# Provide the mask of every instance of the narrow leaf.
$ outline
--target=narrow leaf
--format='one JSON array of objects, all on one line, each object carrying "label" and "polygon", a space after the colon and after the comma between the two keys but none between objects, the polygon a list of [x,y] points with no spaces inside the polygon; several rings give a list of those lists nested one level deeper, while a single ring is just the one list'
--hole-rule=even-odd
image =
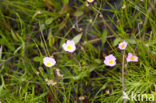
[{"label": "narrow leaf", "polygon": [[101,39],[102,41],[102,47],[104,45],[107,39],[107,32],[106,28],[103,32]]},{"label": "narrow leaf", "polygon": [[79,34],[72,39],[75,43],[76,44],[79,42],[82,36],[82,32],[81,34]]},{"label": "narrow leaf", "polygon": [[33,61],[38,62],[42,61],[42,58],[38,56],[37,56],[33,58]]},{"label": "narrow leaf", "polygon": [[52,23],[53,19],[54,18],[48,18],[45,22],[46,25],[48,25]]},{"label": "narrow leaf", "polygon": [[121,40],[121,38],[116,38],[114,41],[113,46],[117,46]]}]

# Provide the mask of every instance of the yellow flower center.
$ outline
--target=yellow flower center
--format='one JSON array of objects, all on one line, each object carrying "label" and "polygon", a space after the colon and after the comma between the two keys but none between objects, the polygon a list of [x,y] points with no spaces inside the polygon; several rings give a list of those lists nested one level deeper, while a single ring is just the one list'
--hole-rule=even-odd
[{"label": "yellow flower center", "polygon": [[136,59],[132,56],[131,55],[130,60],[134,61]]},{"label": "yellow flower center", "polygon": [[50,66],[52,64],[49,62],[47,62],[47,65]]},{"label": "yellow flower center", "polygon": [[71,50],[72,48],[70,44],[69,46],[68,44],[67,49]]},{"label": "yellow flower center", "polygon": [[124,48],[124,45],[123,45],[120,47]]},{"label": "yellow flower center", "polygon": [[87,0],[91,2],[93,0]]},{"label": "yellow flower center", "polygon": [[110,59],[109,64],[113,64],[114,62],[115,61],[111,60]]}]

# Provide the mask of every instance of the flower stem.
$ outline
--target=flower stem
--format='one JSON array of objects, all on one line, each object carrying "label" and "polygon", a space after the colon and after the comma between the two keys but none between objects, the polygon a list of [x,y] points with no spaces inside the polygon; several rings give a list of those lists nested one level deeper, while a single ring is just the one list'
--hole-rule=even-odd
[{"label": "flower stem", "polygon": [[53,72],[52,67],[50,67],[50,73],[52,76]]},{"label": "flower stem", "polygon": [[[125,96],[124,92],[125,93],[124,81],[125,82],[124,72],[124,68],[125,56],[125,49],[123,52],[122,65],[122,87],[123,97]],[[126,98],[124,98],[124,103],[126,103]]]}]

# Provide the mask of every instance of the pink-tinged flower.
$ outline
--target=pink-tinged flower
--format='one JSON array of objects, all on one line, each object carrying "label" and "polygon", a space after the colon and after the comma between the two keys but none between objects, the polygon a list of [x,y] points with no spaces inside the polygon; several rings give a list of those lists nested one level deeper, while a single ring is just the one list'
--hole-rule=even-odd
[{"label": "pink-tinged flower", "polygon": [[106,66],[111,66],[111,67],[116,65],[116,58],[111,54],[107,56],[106,55],[104,62],[104,64],[108,65]]},{"label": "pink-tinged flower", "polygon": [[74,52],[76,49],[75,42],[72,40],[67,40],[67,42],[62,45],[63,49],[66,51],[70,52]]},{"label": "pink-tinged flower", "polygon": [[118,45],[119,50],[120,49],[121,50],[125,50],[127,46],[127,42],[125,41],[124,41],[122,42]]},{"label": "pink-tinged flower", "polygon": [[44,57],[43,60],[44,65],[48,67],[51,67],[55,65],[56,63],[55,59],[51,57]]},{"label": "pink-tinged flower", "polygon": [[132,54],[133,53],[128,53],[128,57],[126,58],[127,62],[138,62],[138,57]]},{"label": "pink-tinged flower", "polygon": [[90,3],[93,3],[95,1],[93,0],[86,0]]}]

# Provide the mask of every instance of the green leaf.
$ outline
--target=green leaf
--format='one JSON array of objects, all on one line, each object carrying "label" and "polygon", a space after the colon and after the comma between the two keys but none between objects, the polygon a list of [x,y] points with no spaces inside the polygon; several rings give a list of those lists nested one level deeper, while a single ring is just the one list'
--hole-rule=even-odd
[{"label": "green leaf", "polygon": [[46,28],[45,24],[41,24],[41,29],[43,32],[44,28],[45,30]]},{"label": "green leaf", "polygon": [[132,39],[127,39],[129,40],[125,40],[130,44],[136,44],[136,40]]},{"label": "green leaf", "polygon": [[13,38],[15,41],[19,41],[16,35],[12,29],[11,28],[11,33]]},{"label": "green leaf", "polygon": [[74,15],[75,16],[79,17],[79,16],[83,15],[83,11],[79,11],[79,10],[75,12]]},{"label": "green leaf", "polygon": [[72,39],[75,43],[76,44],[79,42],[82,36],[82,32],[81,34],[79,34]]},{"label": "green leaf", "polygon": [[33,61],[38,62],[42,61],[42,58],[38,56],[36,57],[35,58],[34,56]]},{"label": "green leaf", "polygon": [[88,71],[84,71],[82,72],[78,75],[73,77],[74,80],[77,80],[82,79],[87,76],[88,76]]},{"label": "green leaf", "polygon": [[1,92],[5,85],[3,76],[1,76],[1,80],[0,91]]},{"label": "green leaf", "polygon": [[99,59],[95,59],[95,61],[97,64],[101,64],[102,61]]},{"label": "green leaf", "polygon": [[14,56],[21,48],[22,50],[22,46],[20,46],[17,48],[16,49],[14,52]]},{"label": "green leaf", "polygon": [[61,39],[60,46],[60,48],[62,48],[63,42],[64,44],[66,40],[65,39]]},{"label": "green leaf", "polygon": [[53,19],[54,18],[48,18],[45,22],[46,25],[48,25],[52,23]]},{"label": "green leaf", "polygon": [[49,47],[52,48],[54,43],[54,39],[55,40],[51,32],[51,28],[49,31],[48,39]]},{"label": "green leaf", "polygon": [[1,36],[0,43],[1,45],[5,45],[6,46],[13,51],[14,51],[15,47],[14,49],[13,42],[11,43],[7,37],[3,34],[0,32],[0,38]]},{"label": "green leaf", "polygon": [[89,68],[89,70],[87,71],[91,72],[95,70],[96,68],[96,66],[95,65],[90,65]]},{"label": "green leaf", "polygon": [[63,0],[63,4],[66,5],[68,2],[69,4],[69,0]]},{"label": "green leaf", "polygon": [[104,45],[107,39],[107,30],[105,28],[102,34],[101,40],[102,42],[102,47]]},{"label": "green leaf", "polygon": [[59,30],[58,28],[59,31],[64,28],[67,22],[68,21],[62,21],[59,25]]},{"label": "green leaf", "polygon": [[121,38],[116,38],[114,41],[113,46],[117,46],[121,40]]}]

